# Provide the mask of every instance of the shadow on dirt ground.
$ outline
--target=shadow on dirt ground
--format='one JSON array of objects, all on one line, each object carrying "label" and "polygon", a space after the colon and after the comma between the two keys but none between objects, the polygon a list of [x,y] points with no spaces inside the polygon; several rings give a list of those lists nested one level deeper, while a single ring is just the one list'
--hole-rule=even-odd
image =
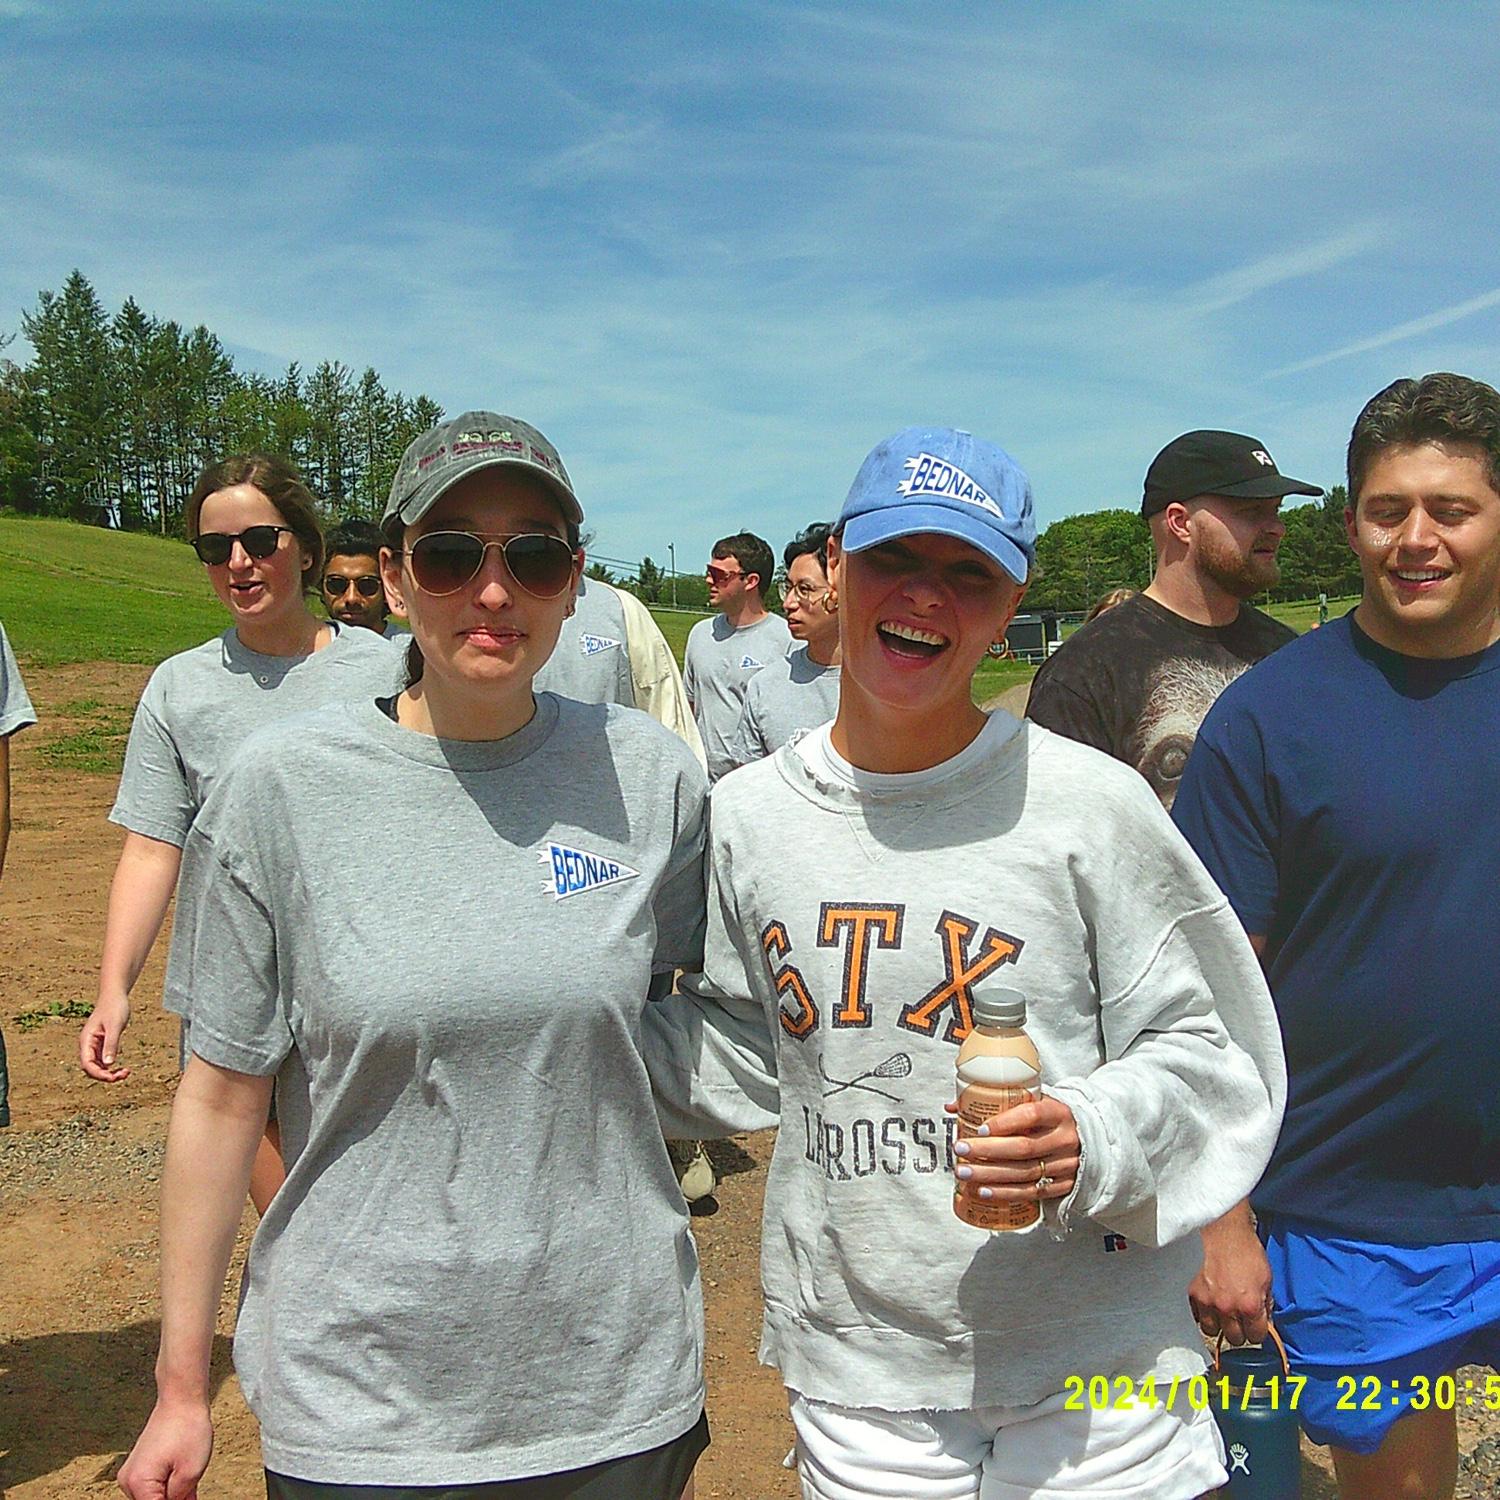
[{"label": "shadow on dirt ground", "polygon": [[[58,1473],[82,1455],[112,1453],[96,1479],[110,1480],[129,1449],[118,1448],[122,1434],[138,1434],[150,1414],[156,1394],[152,1375],[160,1334],[160,1323],[152,1318],[116,1329],[50,1333],[0,1344],[0,1400],[8,1411],[3,1440],[6,1450],[0,1460],[0,1481],[6,1488]],[[214,1342],[210,1391],[215,1394],[231,1372],[230,1341],[219,1335]]]}]

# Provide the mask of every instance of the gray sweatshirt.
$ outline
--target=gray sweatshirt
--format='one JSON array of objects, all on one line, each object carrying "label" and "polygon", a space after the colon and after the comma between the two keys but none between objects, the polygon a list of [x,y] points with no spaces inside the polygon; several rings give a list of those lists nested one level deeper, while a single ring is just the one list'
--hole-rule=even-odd
[{"label": "gray sweatshirt", "polygon": [[584,702],[611,702],[638,708],[631,667],[628,627],[619,593],[596,580],[580,579],[574,614],[565,620],[556,647],[533,681],[535,691],[549,691]]},{"label": "gray sweatshirt", "polygon": [[[704,974],[648,1013],[648,1054],[666,1128],[688,1136],[781,1123],[764,1205],[762,1358],[811,1398],[898,1410],[1031,1403],[1062,1390],[1068,1375],[1195,1373],[1202,1346],[1185,1299],[1202,1254],[1194,1232],[1246,1195],[1267,1162],[1285,1101],[1285,1073],[1277,1022],[1258,963],[1225,901],[1139,776],[1104,755],[997,712],[984,733],[953,762],[913,777],[865,777],[837,761],[823,727],[721,781],[712,796],[708,935]],[[973,997],[991,984],[1024,989],[1046,1090],[1072,1107],[1084,1149],[1076,1188],[1037,1230],[990,1236],[952,1214],[953,1127],[944,1112]]]},{"label": "gray sweatshirt", "polygon": [[[440,740],[399,727],[370,702],[265,729],[235,757],[188,835],[183,874],[198,896],[179,925],[190,928],[181,965],[169,972],[168,1008],[192,1014],[192,1049],[211,1063],[246,1074],[274,1074],[288,1178],[260,1223],[247,1262],[234,1348],[237,1369],[271,1469],[331,1485],[459,1486],[575,1468],[667,1443],[693,1425],[703,1405],[701,1293],[689,1222],[654,1114],[639,1032],[651,975],[702,961],[704,774],[686,745],[641,712],[541,695],[531,723],[494,744]],[[351,846],[376,854],[392,885],[376,893],[346,856]]]}]

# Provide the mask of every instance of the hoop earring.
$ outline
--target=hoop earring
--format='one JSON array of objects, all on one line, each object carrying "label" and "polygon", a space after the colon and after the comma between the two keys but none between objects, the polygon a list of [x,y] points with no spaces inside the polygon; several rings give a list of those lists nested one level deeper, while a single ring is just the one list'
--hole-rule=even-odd
[{"label": "hoop earring", "polygon": [[991,642],[986,649],[988,656],[997,660],[1004,659],[1010,654],[1009,649],[1004,639]]},{"label": "hoop earring", "polygon": [[837,591],[830,587],[825,593],[823,604],[826,613],[832,615],[838,612],[839,604]]}]

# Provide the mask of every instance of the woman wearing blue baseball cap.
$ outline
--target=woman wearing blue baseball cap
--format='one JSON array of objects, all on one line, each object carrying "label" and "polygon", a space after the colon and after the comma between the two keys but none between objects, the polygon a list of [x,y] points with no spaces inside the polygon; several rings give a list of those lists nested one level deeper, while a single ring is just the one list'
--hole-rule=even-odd
[{"label": "woman wearing blue baseball cap", "polygon": [[[1028,479],[1003,450],[957,430],[911,428],[878,445],[859,471],[829,545],[829,578],[839,600],[843,668],[837,718],[719,783],[713,801],[705,971],[648,1016],[649,1059],[663,1095],[692,1094],[675,1127],[708,1133],[780,1120],[765,1206],[763,1360],[778,1366],[789,1389],[803,1494],[811,1500],[1195,1496],[1223,1481],[1222,1447],[1210,1415],[1181,1394],[1204,1360],[1184,1293],[1199,1264],[1195,1233],[1255,1181],[1270,1152],[1285,1094],[1276,1018],[1255,958],[1227,906],[1141,779],[1108,757],[972,702],[972,673],[1015,614],[1035,559]],[[951,1113],[956,1052],[971,1030],[975,1000],[994,987],[1023,990],[1042,1067],[1042,1095],[986,1122],[984,1136],[958,1141]],[[962,1192],[984,1202],[1042,1206],[1030,1230],[990,1235],[954,1215],[955,1173]]]}]

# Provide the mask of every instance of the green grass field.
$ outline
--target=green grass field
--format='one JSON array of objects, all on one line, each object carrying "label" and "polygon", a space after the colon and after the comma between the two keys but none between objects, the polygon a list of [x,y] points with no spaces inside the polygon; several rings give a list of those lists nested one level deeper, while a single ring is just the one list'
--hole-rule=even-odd
[{"label": "green grass field", "polygon": [[49,666],[95,660],[153,664],[224,629],[225,615],[204,578],[202,566],[185,542],[146,535],[118,533],[62,521],[0,517],[0,616],[22,665]]},{"label": "green grass field", "polygon": [[[95,661],[152,664],[221,632],[227,621],[192,550],[180,540],[108,531],[66,521],[0,516],[0,616],[23,668]],[[48,740],[41,753],[50,765],[65,769],[118,771],[129,720],[117,710],[91,700],[79,700],[60,707],[74,725],[71,732]],[[1022,663],[985,661],[974,676],[974,698],[979,703],[1032,676],[1035,669]],[[680,665],[689,630],[704,614],[686,611],[652,610]],[[1315,601],[1273,605],[1270,612],[1301,632],[1318,618]],[[1354,600],[1331,601],[1330,618],[1346,612]]]}]

